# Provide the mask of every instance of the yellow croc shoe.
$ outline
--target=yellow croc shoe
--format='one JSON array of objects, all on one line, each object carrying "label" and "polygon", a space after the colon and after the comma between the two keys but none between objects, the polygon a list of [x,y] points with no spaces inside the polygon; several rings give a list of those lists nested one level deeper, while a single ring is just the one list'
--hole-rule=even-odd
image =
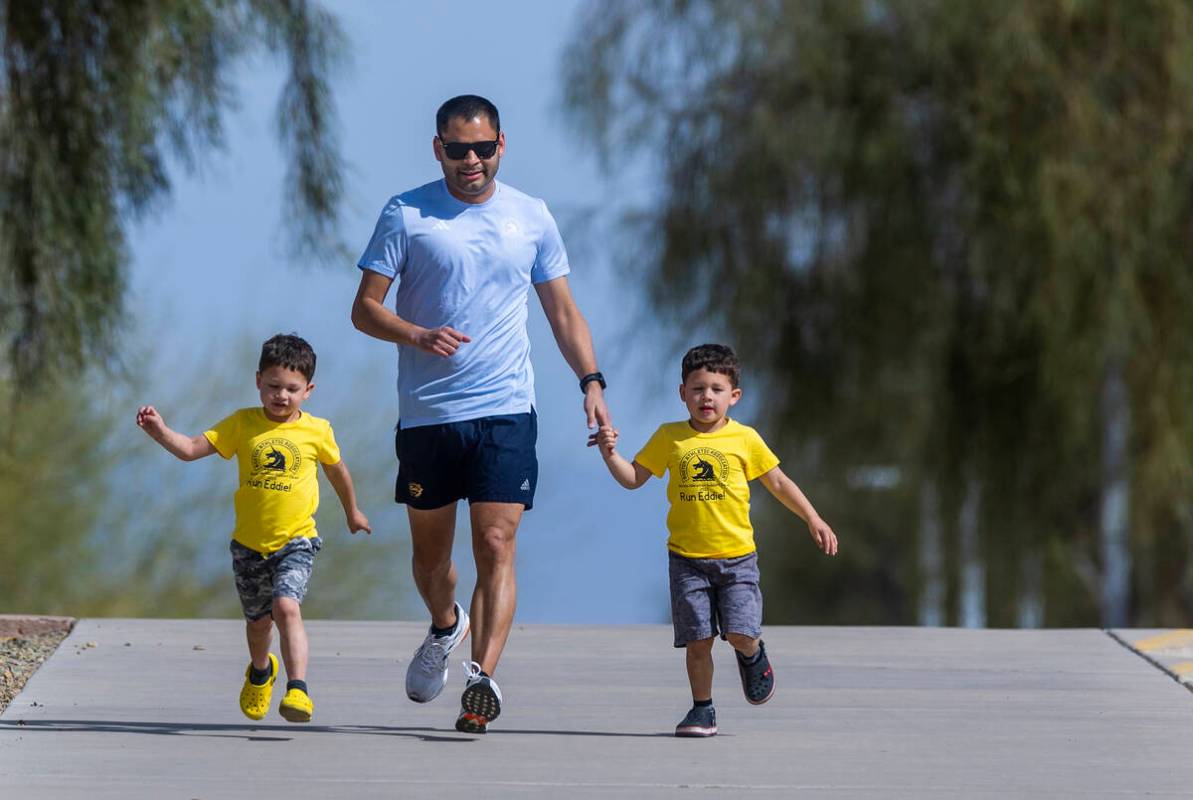
[{"label": "yellow croc shoe", "polygon": [[244,682],[239,698],[240,708],[247,717],[254,720],[261,720],[267,715],[270,705],[272,694],[272,689],[278,674],[279,665],[276,657],[271,652],[269,655],[270,675],[265,684],[256,685],[251,682],[250,677],[252,666],[251,662],[246,669]]},{"label": "yellow croc shoe", "polygon": [[285,695],[279,706],[279,713],[288,721],[294,723],[304,723],[310,721],[313,713],[313,703],[308,694],[300,688],[290,688]]}]

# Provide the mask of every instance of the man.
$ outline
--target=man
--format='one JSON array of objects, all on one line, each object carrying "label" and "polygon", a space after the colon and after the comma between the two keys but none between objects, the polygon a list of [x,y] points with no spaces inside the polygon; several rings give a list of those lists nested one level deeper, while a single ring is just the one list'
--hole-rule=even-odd
[{"label": "man", "polygon": [[[444,178],[390,199],[359,262],[362,277],[352,311],[353,324],[366,334],[398,344],[400,420],[395,440],[399,466],[395,501],[406,504],[411,528],[414,579],[431,616],[431,629],[406,670],[407,695],[418,703],[433,700],[447,683],[449,654],[472,628],[472,654],[456,729],[481,734],[501,711],[501,694],[493,676],[510,630],[515,606],[515,537],[522,513],[532,507],[537,478],[533,376],[526,328],[528,287],[535,288],[561,352],[579,379],[589,428],[610,424],[588,325],[573,300],[567,278],[570,269],[559,231],[544,203],[495,180],[505,144],[497,109],[486,99],[467,94],[447,101],[437,112],[433,149]],[[455,601],[456,571],[451,558],[457,500],[468,499],[477,579],[469,614]],[[394,279],[398,280],[394,312],[385,307],[384,299]]]}]

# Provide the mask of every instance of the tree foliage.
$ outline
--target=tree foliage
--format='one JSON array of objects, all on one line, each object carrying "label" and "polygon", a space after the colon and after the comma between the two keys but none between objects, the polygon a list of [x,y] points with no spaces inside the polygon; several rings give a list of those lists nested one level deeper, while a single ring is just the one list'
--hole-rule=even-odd
[{"label": "tree foliage", "polygon": [[127,254],[124,234],[127,224],[168,196],[170,156],[191,168],[207,150],[224,145],[222,118],[237,97],[228,77],[237,60],[255,47],[280,53],[290,68],[277,109],[278,132],[289,163],[286,193],[295,206],[284,210],[298,252],[326,255],[334,251],[334,225],[341,192],[341,170],[327,76],[341,48],[341,35],[334,18],[307,0],[0,0],[0,331],[7,356],[5,373],[23,387],[54,371],[109,359],[124,312]]},{"label": "tree foliage", "polygon": [[[593,2],[578,23],[565,68],[566,104],[579,129],[591,135],[609,163],[620,153],[640,154],[659,169],[658,197],[631,219],[637,272],[645,262],[653,302],[680,321],[714,320],[741,353],[772,434],[777,432],[795,473],[842,536],[842,564],[824,569],[801,542],[768,585],[777,619],[912,622],[922,579],[916,539],[926,526],[922,489],[931,485],[946,532],[948,620],[955,622],[963,588],[960,531],[968,497],[974,505],[986,571],[985,611],[991,624],[1015,624],[1023,603],[1038,592],[1048,624],[1089,624],[1098,620],[1099,580],[1109,567],[1097,536],[1107,430],[1118,430],[1101,407],[1104,386],[1121,376],[1128,400],[1132,622],[1181,625],[1193,610],[1192,487],[1193,328],[1179,320],[1193,298],[1193,228],[1193,7],[1185,0],[1017,0],[996,4],[939,0],[746,0]],[[875,475],[898,475],[891,487]]]}]

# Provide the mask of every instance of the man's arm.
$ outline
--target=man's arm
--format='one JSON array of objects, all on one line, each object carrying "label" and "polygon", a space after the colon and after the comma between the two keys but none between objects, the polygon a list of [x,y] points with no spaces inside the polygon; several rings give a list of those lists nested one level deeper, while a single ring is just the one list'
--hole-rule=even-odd
[{"label": "man's arm", "polygon": [[362,276],[351,312],[351,319],[354,327],[366,334],[382,340],[415,347],[442,357],[450,357],[462,343],[471,342],[470,337],[447,326],[431,329],[424,328],[402,319],[383,304],[393,280],[389,276],[370,270],[362,270]]},{"label": "man's arm", "polygon": [[[598,371],[589,327],[574,300],[566,276],[535,284],[535,288],[561,353],[578,378]],[[605,402],[603,389],[598,382],[588,382],[585,388],[584,408],[589,428],[611,426],[611,418]]]}]

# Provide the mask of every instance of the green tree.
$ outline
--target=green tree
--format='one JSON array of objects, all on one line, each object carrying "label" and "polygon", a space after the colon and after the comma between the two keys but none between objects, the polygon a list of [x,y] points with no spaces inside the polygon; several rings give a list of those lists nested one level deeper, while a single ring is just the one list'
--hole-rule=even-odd
[{"label": "green tree", "polygon": [[1193,610],[1190,405],[1193,400],[1193,329],[1177,320],[1193,297],[1188,220],[1193,206],[1193,8],[1186,0],[953,2],[943,0],[801,1],[658,0],[591,4],[579,20],[565,67],[566,106],[611,163],[613,153],[640,154],[659,166],[658,197],[629,221],[655,305],[681,320],[713,320],[741,350],[795,473],[843,536],[842,562],[824,569],[801,541],[769,583],[775,619],[910,622],[937,607],[939,621],[973,624],[1125,624],[1181,624]]},{"label": "green tree", "polygon": [[0,0],[0,330],[5,352],[3,373],[22,388],[54,371],[90,362],[109,363],[124,314],[127,223],[159,205],[170,193],[169,158],[191,168],[207,150],[224,145],[222,117],[237,97],[228,77],[237,60],[256,47],[280,53],[290,67],[277,109],[278,133],[288,157],[287,194],[295,205],[285,213],[298,252],[319,255],[332,254],[342,172],[327,77],[341,47],[342,35],[333,17],[307,0]]}]

